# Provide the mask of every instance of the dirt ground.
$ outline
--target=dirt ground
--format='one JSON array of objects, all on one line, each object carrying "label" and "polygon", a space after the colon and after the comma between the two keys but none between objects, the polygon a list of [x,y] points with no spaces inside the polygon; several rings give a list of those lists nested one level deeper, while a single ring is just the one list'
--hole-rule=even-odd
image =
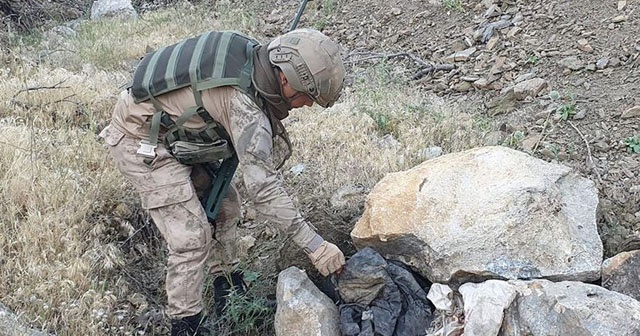
[{"label": "dirt ground", "polygon": [[[632,108],[640,105],[640,1],[598,1],[590,0],[560,1],[486,0],[482,1],[432,0],[411,1],[391,0],[361,0],[339,1],[311,1],[298,27],[305,27],[310,21],[342,44],[348,65],[360,62],[372,52],[391,56],[388,61],[404,65],[407,73],[427,92],[433,92],[469,111],[503,124],[492,142],[501,143],[508,139],[517,147],[543,159],[567,165],[595,182],[601,195],[598,222],[607,257],[620,251],[622,240],[640,229],[640,155],[629,151],[623,140],[639,135],[640,115]],[[298,7],[299,1],[283,1],[284,5],[275,9],[265,4],[260,26],[266,35],[278,35],[283,27],[288,27]],[[533,77],[543,79],[547,85],[535,98],[514,101],[506,92],[520,80]],[[491,37],[483,39],[481,28],[502,20],[512,23],[502,29],[496,28]],[[475,52],[465,61],[448,61],[448,55],[475,47]],[[452,64],[456,68],[420,74],[426,65]]]}]

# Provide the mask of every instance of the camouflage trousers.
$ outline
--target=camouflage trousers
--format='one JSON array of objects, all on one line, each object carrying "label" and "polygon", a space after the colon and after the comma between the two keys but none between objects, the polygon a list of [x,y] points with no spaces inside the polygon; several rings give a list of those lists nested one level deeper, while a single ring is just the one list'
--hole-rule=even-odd
[{"label": "camouflage trousers", "polygon": [[144,158],[136,153],[140,140],[128,137],[111,125],[99,134],[104,139],[112,159],[119,170],[137,190],[140,196],[142,207],[147,210],[167,244],[168,252],[166,283],[166,290],[168,298],[168,315],[172,318],[181,318],[199,313],[203,308],[202,298],[205,270],[214,275],[230,271],[237,265],[236,228],[241,217],[239,196],[236,189],[232,186],[223,201],[216,222],[214,239],[213,231],[198,197],[213,182],[201,167],[194,167],[181,164],[160,144],[156,149],[157,156],[149,163],[144,163]]}]

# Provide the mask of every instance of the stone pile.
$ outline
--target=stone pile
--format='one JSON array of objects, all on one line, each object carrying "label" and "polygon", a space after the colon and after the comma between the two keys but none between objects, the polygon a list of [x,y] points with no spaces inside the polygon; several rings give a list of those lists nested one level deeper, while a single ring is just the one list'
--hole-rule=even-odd
[{"label": "stone pile", "polygon": [[[640,251],[624,252],[603,262],[603,247],[597,231],[596,218],[598,195],[593,182],[575,174],[565,166],[549,163],[506,147],[483,147],[430,159],[408,171],[388,174],[369,193],[363,214],[350,235],[358,248],[371,247],[388,259],[401,261],[434,283],[428,297],[435,305],[444,322],[429,332],[433,336],[476,335],[631,335],[640,335]],[[306,335],[334,335],[317,331]],[[290,302],[281,298],[283,307],[291,306]],[[290,335],[292,330],[278,335]],[[289,296],[289,301],[299,299]],[[317,327],[323,323],[313,322]]]}]

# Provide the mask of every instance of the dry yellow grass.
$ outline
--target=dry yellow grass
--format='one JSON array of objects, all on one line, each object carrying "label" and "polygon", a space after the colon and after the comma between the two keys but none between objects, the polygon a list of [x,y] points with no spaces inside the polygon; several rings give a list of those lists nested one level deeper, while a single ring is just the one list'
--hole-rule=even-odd
[{"label": "dry yellow grass", "polygon": [[[210,8],[195,10],[187,6],[148,14],[133,22],[110,21],[80,24],[77,36],[66,41],[63,47],[71,51],[61,57],[51,52],[47,43],[12,46],[4,59],[10,64],[0,71],[0,172],[3,176],[0,183],[0,301],[34,327],[65,335],[131,335],[136,333],[136,319],[147,310],[149,301],[162,302],[162,298],[143,297],[120,271],[130,261],[118,242],[117,236],[131,237],[135,231],[127,218],[133,211],[118,211],[124,206],[134,208],[138,205],[129,187],[111,164],[95,132],[108,119],[117,93],[129,79],[132,62],[143,55],[148,45],[154,48],[209,29],[234,29],[252,34],[252,15],[244,8],[216,7],[216,15]],[[357,185],[371,187],[386,173],[405,169],[423,161],[422,150],[431,146],[442,146],[445,152],[468,148],[480,143],[487,127],[477,127],[477,120],[407,85],[400,76],[388,76],[379,67],[365,70],[366,78],[349,88],[339,104],[327,110],[313,108],[294,111],[287,123],[294,143],[294,155],[285,168],[285,177],[290,184],[290,191],[303,206],[322,204],[343,186]],[[306,168],[298,175],[287,170],[299,163]]]}]

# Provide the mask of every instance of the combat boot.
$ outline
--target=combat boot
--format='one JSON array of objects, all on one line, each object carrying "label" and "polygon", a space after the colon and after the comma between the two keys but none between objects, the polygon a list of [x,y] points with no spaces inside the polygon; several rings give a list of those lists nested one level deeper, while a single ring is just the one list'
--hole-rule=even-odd
[{"label": "combat boot", "polygon": [[204,320],[202,312],[195,315],[182,318],[183,319],[175,319],[171,321],[171,336],[204,336],[209,335],[209,331],[204,325]]},{"label": "combat boot", "polygon": [[247,287],[244,281],[243,274],[241,271],[233,271],[230,277],[231,282],[229,282],[229,278],[223,275],[219,276],[214,279],[214,296],[216,313],[220,318],[225,312],[227,307],[229,295],[233,292],[237,295],[243,295],[247,292]]}]

